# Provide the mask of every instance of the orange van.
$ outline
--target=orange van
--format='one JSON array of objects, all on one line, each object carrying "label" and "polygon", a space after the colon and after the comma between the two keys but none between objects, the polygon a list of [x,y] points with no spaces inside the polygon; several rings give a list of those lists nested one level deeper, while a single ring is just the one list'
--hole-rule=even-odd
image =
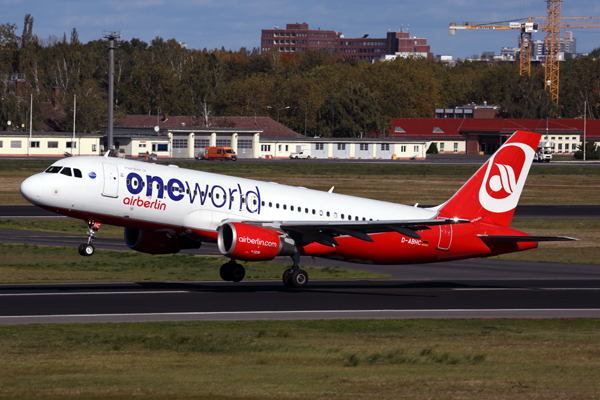
[{"label": "orange van", "polygon": [[204,159],[209,160],[222,160],[220,161],[226,160],[237,161],[237,156],[231,147],[217,146],[213,147],[205,147]]}]

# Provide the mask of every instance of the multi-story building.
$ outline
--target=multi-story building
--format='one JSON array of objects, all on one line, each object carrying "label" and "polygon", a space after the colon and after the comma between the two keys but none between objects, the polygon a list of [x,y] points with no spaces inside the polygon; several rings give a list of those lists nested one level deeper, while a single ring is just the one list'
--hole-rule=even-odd
[{"label": "multi-story building", "polygon": [[433,57],[426,38],[410,37],[409,31],[388,32],[385,38],[370,38],[367,33],[358,38],[346,38],[342,33],[331,30],[311,30],[307,23],[296,23],[294,24],[287,24],[285,29],[274,28],[261,31],[261,53],[266,53],[274,49],[281,53],[292,54],[309,50],[328,49],[332,52],[340,52],[344,58],[353,58],[370,61],[388,56],[398,56],[405,57],[411,55],[417,55],[427,57]]}]

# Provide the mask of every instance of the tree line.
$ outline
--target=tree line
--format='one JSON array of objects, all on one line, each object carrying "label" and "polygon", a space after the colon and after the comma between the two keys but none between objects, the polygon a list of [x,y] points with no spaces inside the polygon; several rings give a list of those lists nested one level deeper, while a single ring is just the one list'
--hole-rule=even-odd
[{"label": "tree line", "polygon": [[[559,106],[554,105],[544,88],[544,67],[533,68],[530,77],[519,77],[519,67],[505,64],[494,68],[483,62],[460,61],[452,68],[431,58],[402,58],[392,61],[370,63],[342,57],[337,51],[320,50],[298,53],[292,56],[275,52],[260,55],[258,50],[185,49],[176,40],[157,37],[149,43],[136,38],[121,42],[115,53],[115,117],[136,114],[154,115],[161,114],[196,116],[203,122],[210,116],[270,116],[296,132],[304,132],[305,126],[309,135],[349,137],[385,132],[391,118],[411,118],[434,117],[434,109],[468,103],[501,105],[505,118],[583,118],[585,103],[587,118],[600,118],[600,47],[586,57],[561,63]],[[99,39],[85,43],[80,42],[75,27],[68,36],[39,38],[33,32],[33,17],[26,15],[20,37],[17,24],[5,23],[0,26],[0,68],[1,88],[0,129],[8,129],[7,120],[13,121],[12,129],[28,123],[30,100],[33,95],[33,130],[41,130],[43,118],[41,103],[51,102],[55,87],[59,90],[59,128],[69,132],[73,126],[73,100],[76,95],[76,127],[78,132],[97,132],[107,125],[108,59],[107,41]],[[17,96],[15,76],[23,77],[21,96]]]}]

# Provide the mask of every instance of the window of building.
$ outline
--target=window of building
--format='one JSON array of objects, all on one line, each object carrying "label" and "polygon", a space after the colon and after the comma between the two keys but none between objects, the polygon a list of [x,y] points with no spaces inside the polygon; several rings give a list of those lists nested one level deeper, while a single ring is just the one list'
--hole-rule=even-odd
[{"label": "window of building", "polygon": [[146,148],[146,143],[140,143],[139,146],[139,148]]},{"label": "window of building", "polygon": [[454,143],[454,153],[458,153],[458,143]]},{"label": "window of building", "polygon": [[3,148],[3,141],[0,141],[0,148]]},{"label": "window of building", "polygon": [[67,141],[66,143],[66,147],[69,148],[75,148],[77,147],[77,143],[73,141]]},{"label": "window of building", "polygon": [[40,148],[40,142],[38,141],[31,141],[30,143],[30,147],[33,148]]},{"label": "window of building", "polygon": [[363,151],[368,151],[368,146],[370,145],[366,144],[360,144],[360,150]]},{"label": "window of building", "polygon": [[281,152],[282,150],[282,145],[278,145],[278,151]]},{"label": "window of building", "polygon": [[419,152],[419,146],[414,146],[414,152],[417,153]]},{"label": "window of building", "polygon": [[406,147],[407,146],[403,145],[401,147],[401,152],[404,153],[406,152]]},{"label": "window of building", "polygon": [[231,145],[231,139],[217,139],[216,142],[216,146],[223,147],[230,147]]},{"label": "window of building", "polygon": [[381,144],[381,150],[384,151],[389,151],[390,149],[390,144]]},{"label": "window of building", "polygon": [[440,153],[444,153],[445,149],[444,148],[445,144],[444,142],[440,142],[439,151]]},{"label": "window of building", "polygon": [[345,151],[345,143],[338,143],[337,145],[337,149],[341,151]]},{"label": "window of building", "polygon": [[318,143],[315,145],[315,149],[318,150],[324,150],[324,144],[322,143]]},{"label": "window of building", "polygon": [[565,144],[565,153],[568,153],[569,151],[569,144],[567,144],[569,143]]},{"label": "window of building", "polygon": [[261,151],[264,152],[270,152],[271,150],[271,145],[261,145]]},{"label": "window of building", "polygon": [[285,151],[288,152],[289,150],[289,145],[285,145]]},{"label": "window of building", "polygon": [[11,141],[11,148],[21,148],[22,146],[22,142],[20,141]]},{"label": "window of building", "polygon": [[96,152],[97,150],[97,146],[96,144],[92,144],[92,152]]}]

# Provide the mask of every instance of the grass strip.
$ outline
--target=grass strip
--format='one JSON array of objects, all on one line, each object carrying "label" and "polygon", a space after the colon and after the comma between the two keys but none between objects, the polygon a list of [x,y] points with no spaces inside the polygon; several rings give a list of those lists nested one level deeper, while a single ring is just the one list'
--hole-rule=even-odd
[{"label": "grass strip", "polygon": [[[190,255],[152,255],[135,252],[124,252],[104,250],[97,250],[93,257],[81,257],[75,248],[45,246],[0,244],[0,283],[105,282],[179,281],[198,281],[221,280],[219,273],[220,266],[228,260],[218,257],[206,257]],[[312,279],[381,279],[390,277],[388,275],[364,271],[347,270],[335,267],[320,267],[302,266]],[[247,280],[258,280],[269,279],[280,280],[284,271],[289,265],[273,262],[245,263]]]},{"label": "grass strip", "polygon": [[600,394],[600,321],[595,319],[575,320],[375,320],[123,323],[117,324],[70,324],[11,326],[0,326],[0,398],[36,398],[55,399],[88,398],[128,399],[133,397],[183,399],[347,398],[370,399],[426,398],[447,399],[597,399]]}]

